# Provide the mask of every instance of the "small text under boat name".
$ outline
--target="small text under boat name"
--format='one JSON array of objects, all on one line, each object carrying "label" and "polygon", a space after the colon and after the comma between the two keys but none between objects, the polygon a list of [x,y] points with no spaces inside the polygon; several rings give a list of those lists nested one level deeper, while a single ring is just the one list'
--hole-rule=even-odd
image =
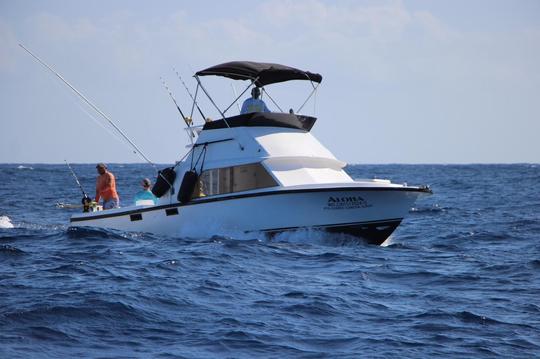
[{"label": "small text under boat name", "polygon": [[323,208],[326,210],[343,209],[351,209],[372,207],[372,204],[369,204],[363,197],[359,196],[353,196],[337,197],[331,196],[328,197],[327,206]]}]

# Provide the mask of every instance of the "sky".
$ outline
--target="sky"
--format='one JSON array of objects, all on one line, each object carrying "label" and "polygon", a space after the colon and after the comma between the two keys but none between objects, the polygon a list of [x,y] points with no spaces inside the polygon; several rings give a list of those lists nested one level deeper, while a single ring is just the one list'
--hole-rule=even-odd
[{"label": "sky", "polygon": [[[155,163],[170,163],[181,158],[189,142],[182,121],[160,78],[164,79],[184,112],[191,112],[189,97],[175,73],[176,70],[193,92],[195,82],[192,75],[199,70],[228,61],[244,60],[279,63],[322,74],[323,80],[315,99],[307,104],[302,113],[318,117],[312,133],[340,159],[349,163],[540,163],[540,0],[360,1],[286,0],[240,1],[62,1],[0,0],[0,163],[94,163],[143,162],[102,119],[18,46],[23,43],[60,73],[110,118]],[[306,80],[268,86],[269,93],[286,109],[299,107],[312,88]],[[226,107],[247,83],[219,78],[201,79],[221,107]],[[200,101],[206,116],[219,117],[208,102]]]}]

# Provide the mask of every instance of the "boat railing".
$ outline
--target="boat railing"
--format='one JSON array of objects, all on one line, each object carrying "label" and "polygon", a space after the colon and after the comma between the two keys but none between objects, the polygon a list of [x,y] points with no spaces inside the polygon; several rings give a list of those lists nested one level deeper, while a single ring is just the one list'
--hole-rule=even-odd
[{"label": "boat railing", "polygon": [[184,128],[185,131],[189,134],[194,133],[197,135],[199,135],[203,129],[204,125],[199,125],[195,126],[192,126]]}]

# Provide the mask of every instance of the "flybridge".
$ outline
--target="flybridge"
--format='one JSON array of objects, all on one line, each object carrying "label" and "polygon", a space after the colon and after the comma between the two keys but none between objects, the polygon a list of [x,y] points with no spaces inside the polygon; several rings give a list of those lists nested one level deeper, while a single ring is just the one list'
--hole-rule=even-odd
[{"label": "flybridge", "polygon": [[[302,105],[294,112],[292,108],[288,112],[291,114],[300,112],[305,105],[315,93],[322,80],[322,76],[318,73],[314,73],[283,65],[271,63],[263,63],[247,61],[233,61],[214,66],[197,72],[194,76],[197,82],[197,86],[193,100],[192,113],[197,103],[197,98],[200,88],[220,114],[222,123],[227,127],[231,127],[231,120],[225,116],[227,111],[253,86],[262,88],[263,94],[266,94],[273,104],[278,108],[281,113],[285,112],[274,100],[267,91],[264,86],[293,80],[306,80],[310,82],[312,86],[312,90]],[[228,78],[234,80],[247,80],[251,82],[248,85],[234,100],[230,105],[223,109],[219,108],[207,90],[203,85],[200,78],[203,76],[219,76]]]}]

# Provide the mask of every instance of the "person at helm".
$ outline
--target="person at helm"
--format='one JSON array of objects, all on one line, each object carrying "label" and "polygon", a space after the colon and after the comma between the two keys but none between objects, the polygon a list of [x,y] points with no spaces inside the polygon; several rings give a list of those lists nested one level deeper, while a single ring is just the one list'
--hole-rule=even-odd
[{"label": "person at helm", "polygon": [[254,87],[251,92],[252,97],[245,100],[243,104],[241,109],[240,114],[243,114],[255,112],[270,112],[263,100],[259,98],[261,93],[259,87]]}]

